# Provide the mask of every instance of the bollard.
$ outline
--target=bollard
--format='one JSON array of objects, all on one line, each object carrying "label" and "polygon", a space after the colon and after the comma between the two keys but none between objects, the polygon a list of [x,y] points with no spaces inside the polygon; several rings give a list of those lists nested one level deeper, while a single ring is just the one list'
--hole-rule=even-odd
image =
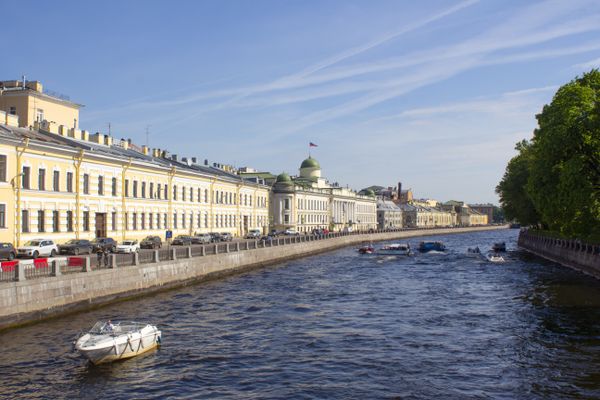
[{"label": "bollard", "polygon": [[192,250],[191,246],[188,246],[187,249],[186,254],[188,259],[192,258]]},{"label": "bollard", "polygon": [[216,242],[214,245],[214,253],[215,255],[218,254],[218,245]]},{"label": "bollard", "polygon": [[159,261],[159,250],[154,250],[153,253],[153,263],[158,263]]},{"label": "bollard", "polygon": [[176,249],[175,248],[171,248],[170,251],[171,254],[170,255],[171,260],[177,260],[176,251]]},{"label": "bollard", "polygon": [[90,257],[85,257],[84,260],[85,260],[83,270],[83,272],[91,272],[91,266]]},{"label": "bollard", "polygon": [[54,260],[51,263],[51,276],[60,276],[61,274],[60,266],[58,261]]},{"label": "bollard", "polygon": [[138,266],[140,265],[139,258],[139,254],[138,252],[134,252],[133,255],[133,264],[131,265]]},{"label": "bollard", "polygon": [[236,242],[236,251],[239,252],[240,250],[240,243],[238,242]]},{"label": "bollard", "polygon": [[226,243],[226,253],[229,253],[230,252],[230,248],[229,243]]},{"label": "bollard", "polygon": [[202,245],[201,252],[201,256],[205,256],[206,254],[205,249],[205,245]]},{"label": "bollard", "polygon": [[21,263],[19,262],[16,267],[15,270],[16,277],[15,278],[16,281],[24,281],[26,280],[25,271],[25,266]]},{"label": "bollard", "polygon": [[113,269],[117,268],[117,259],[116,254],[111,254],[109,257],[109,263],[108,268]]}]

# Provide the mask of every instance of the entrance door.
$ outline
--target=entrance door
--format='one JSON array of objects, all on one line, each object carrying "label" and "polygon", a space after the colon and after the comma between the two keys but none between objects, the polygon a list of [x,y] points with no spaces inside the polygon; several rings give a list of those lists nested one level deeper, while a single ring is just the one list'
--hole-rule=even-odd
[{"label": "entrance door", "polygon": [[245,236],[248,232],[248,216],[243,216],[243,235]]},{"label": "entrance door", "polygon": [[95,227],[96,237],[98,238],[102,238],[107,237],[106,226],[106,213],[96,213],[95,220]]}]

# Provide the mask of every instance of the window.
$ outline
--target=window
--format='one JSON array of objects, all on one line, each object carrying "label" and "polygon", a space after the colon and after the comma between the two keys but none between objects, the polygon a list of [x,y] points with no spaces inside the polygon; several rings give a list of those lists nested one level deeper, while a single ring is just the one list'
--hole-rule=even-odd
[{"label": "window", "polygon": [[5,155],[0,155],[0,181],[5,182],[6,182],[7,170],[7,156]]},{"label": "window", "polygon": [[142,182],[141,185],[141,196],[142,198],[146,198],[146,182]]},{"label": "window", "polygon": [[98,195],[104,195],[104,180],[103,176],[98,176]]},{"label": "window", "polygon": [[148,221],[149,225],[149,229],[152,230],[153,228],[153,224],[154,222],[153,217],[153,213],[149,213]]},{"label": "window", "polygon": [[173,200],[175,200],[176,202],[177,198],[177,187],[175,184],[173,187]]},{"label": "window", "polygon": [[175,229],[179,228],[177,226],[177,213],[174,213],[173,216],[173,223],[174,229]]},{"label": "window", "polygon": [[67,172],[67,179],[66,184],[67,192],[73,192],[73,173],[71,172]]},{"label": "window", "polygon": [[201,215],[202,214],[198,213],[197,218],[197,228],[201,228],[202,218],[201,219]]},{"label": "window", "polygon": [[112,179],[112,196],[116,196],[117,194],[117,179],[118,178],[114,177]]},{"label": "window", "polygon": [[209,202],[208,197],[208,189],[205,189],[204,192],[204,202],[207,203]]},{"label": "window", "polygon": [[60,192],[60,172],[55,170],[54,172],[53,170],[53,190],[58,192],[59,190]]},{"label": "window", "polygon": [[161,229],[161,217],[160,213],[157,213],[156,216],[157,217],[156,220],[157,229]]},{"label": "window", "polygon": [[166,183],[164,186],[164,199],[167,200],[168,200],[168,186]]},{"label": "window", "polygon": [[166,230],[168,227],[168,221],[166,212],[163,216],[163,225]]},{"label": "window", "polygon": [[132,216],[132,224],[133,230],[137,230],[137,213],[133,213]]},{"label": "window", "polygon": [[116,212],[112,212],[111,217],[111,229],[112,231],[116,231],[117,219],[117,214]]},{"label": "window", "polygon": [[154,184],[152,181],[149,185],[149,196],[152,200],[154,197]]},{"label": "window", "polygon": [[160,199],[162,198],[162,190],[160,182],[158,185],[157,183],[157,198]]},{"label": "window", "polygon": [[27,210],[22,210],[21,214],[21,218],[22,232],[25,233],[29,233],[30,229],[29,228],[29,211]]},{"label": "window", "polygon": [[45,232],[45,215],[44,210],[38,210],[38,232]]},{"label": "window", "polygon": [[195,201],[193,199],[193,189],[194,188],[190,187],[189,198],[190,198],[190,202],[191,202]]},{"label": "window", "polygon": [[4,204],[0,204],[0,228],[6,228],[6,205]]},{"label": "window", "polygon": [[83,214],[83,231],[87,231],[86,232],[90,230],[90,224],[89,211],[84,211]]},{"label": "window", "polygon": [[200,188],[198,188],[197,191],[197,201],[199,204],[202,200],[202,192]]},{"label": "window", "polygon": [[53,211],[52,223],[53,225],[53,232],[58,232],[60,231],[59,226],[59,211]]},{"label": "window", "polygon": [[290,208],[290,201],[287,197],[285,200],[284,198],[284,208],[285,210],[289,210]]},{"label": "window", "polygon": [[89,194],[89,174],[84,174],[83,177],[83,193],[85,194]]},{"label": "window", "polygon": [[17,115],[16,108],[15,106],[10,106],[9,110],[9,114],[13,115]]},{"label": "window", "polygon": [[186,220],[185,213],[182,213],[182,226],[185,230],[186,226]]},{"label": "window", "polygon": [[71,211],[67,211],[67,231],[69,232],[73,232],[73,212]]},{"label": "window", "polygon": [[193,212],[190,213],[190,217],[189,224],[190,228],[193,228],[193,221],[194,223],[193,216]]},{"label": "window", "polygon": [[133,197],[136,198],[138,197],[138,181],[133,181]]},{"label": "window", "polygon": [[24,166],[23,169],[22,181],[22,185],[23,189],[30,189],[30,167],[26,166]]},{"label": "window", "polygon": [[41,168],[40,168],[38,172],[38,190],[45,190],[45,169]]},{"label": "window", "polygon": [[42,109],[37,109],[36,114],[36,120],[37,122],[41,122],[44,121],[44,110]]},{"label": "window", "polygon": [[182,201],[186,201],[186,189],[184,186],[182,189]]},{"label": "window", "polygon": [[204,216],[204,227],[207,228],[208,228],[208,213],[205,213]]},{"label": "window", "polygon": [[127,213],[125,213],[124,216],[125,230],[129,230],[129,214]]},{"label": "window", "polygon": [[129,197],[129,181],[127,178],[125,181],[125,197]]},{"label": "window", "polygon": [[144,230],[146,229],[145,224],[146,226],[146,217],[145,213],[141,213],[141,229]]}]

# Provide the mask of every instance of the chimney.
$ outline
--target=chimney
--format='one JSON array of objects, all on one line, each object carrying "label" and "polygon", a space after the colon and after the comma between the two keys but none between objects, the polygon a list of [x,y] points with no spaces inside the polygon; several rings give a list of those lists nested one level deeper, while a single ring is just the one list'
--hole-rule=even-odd
[{"label": "chimney", "polygon": [[129,147],[129,142],[126,140],[122,138],[120,141],[120,144],[123,149],[127,150]]},{"label": "chimney", "polygon": [[104,144],[109,147],[112,146],[113,142],[113,137],[108,135],[105,135],[104,140]]},{"label": "chimney", "polygon": [[188,158],[186,157],[182,157],[182,162],[187,164],[188,160]]},{"label": "chimney", "polygon": [[177,161],[178,159],[178,158],[177,154],[173,154],[171,157],[171,158],[173,161]]},{"label": "chimney", "polygon": [[192,157],[191,160],[193,164],[197,164],[197,159],[196,157]]},{"label": "chimney", "polygon": [[143,145],[142,148],[142,152],[144,155],[148,155],[149,153],[149,147],[145,145]]},{"label": "chimney", "polygon": [[398,182],[398,195],[400,198],[401,194],[402,188],[402,183],[400,182]]},{"label": "chimney", "polygon": [[209,163],[208,159],[205,159],[204,161],[204,165],[207,166],[209,165]]}]

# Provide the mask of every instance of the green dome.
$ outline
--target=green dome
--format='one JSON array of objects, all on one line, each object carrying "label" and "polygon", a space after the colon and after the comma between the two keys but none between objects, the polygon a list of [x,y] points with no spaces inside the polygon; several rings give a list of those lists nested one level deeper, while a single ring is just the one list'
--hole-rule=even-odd
[{"label": "green dome", "polygon": [[284,172],[277,176],[276,183],[292,183],[292,181],[290,177],[287,173]]},{"label": "green dome", "polygon": [[316,168],[320,169],[320,165],[319,165],[318,161],[313,158],[309,156],[309,158],[305,159],[302,163],[300,168]]},{"label": "green dome", "polygon": [[360,191],[359,194],[371,197],[375,197],[376,195],[376,193],[371,189],[364,189]]}]

